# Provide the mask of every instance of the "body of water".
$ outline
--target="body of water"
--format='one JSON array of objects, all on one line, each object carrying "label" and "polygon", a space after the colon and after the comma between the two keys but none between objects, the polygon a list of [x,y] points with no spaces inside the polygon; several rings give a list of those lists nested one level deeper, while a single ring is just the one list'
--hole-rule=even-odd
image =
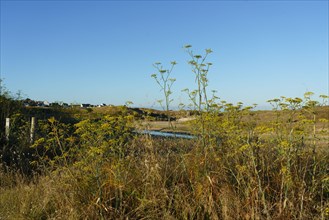
[{"label": "body of water", "polygon": [[148,130],[139,130],[141,131],[136,131],[136,133],[143,134],[148,134],[152,136],[166,137],[175,138],[191,139],[195,138],[195,136],[188,134],[177,133],[169,132],[156,131]]}]

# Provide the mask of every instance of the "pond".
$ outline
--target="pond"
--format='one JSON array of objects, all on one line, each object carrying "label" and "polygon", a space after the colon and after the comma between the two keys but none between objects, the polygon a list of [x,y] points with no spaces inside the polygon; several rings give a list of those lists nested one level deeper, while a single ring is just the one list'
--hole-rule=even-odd
[{"label": "pond", "polygon": [[148,130],[139,130],[135,132],[141,134],[147,134],[152,136],[165,137],[172,138],[176,138],[191,139],[195,138],[195,136],[188,134],[179,133],[169,132],[156,131]]}]

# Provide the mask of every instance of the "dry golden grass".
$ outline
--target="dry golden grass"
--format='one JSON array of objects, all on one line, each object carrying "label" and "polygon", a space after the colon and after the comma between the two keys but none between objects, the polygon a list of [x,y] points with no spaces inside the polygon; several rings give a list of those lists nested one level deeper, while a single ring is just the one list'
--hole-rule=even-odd
[{"label": "dry golden grass", "polygon": [[[304,128],[305,136],[311,140],[301,140],[299,135],[290,131],[288,118],[290,112],[280,112],[282,134],[275,134],[273,130],[263,133],[252,130],[256,127],[248,127],[248,123],[265,128],[272,126],[277,116],[275,111],[257,111],[244,113],[240,122],[229,119],[225,113],[220,116],[210,114],[206,121],[209,134],[205,135],[199,131],[199,137],[191,140],[154,138],[147,135],[133,136],[125,135],[131,131],[126,128],[130,115],[114,117],[106,116],[119,114],[121,109],[109,107],[88,113],[99,117],[104,116],[105,120],[85,120],[78,124],[71,133],[72,137],[68,137],[64,126],[57,125],[59,129],[51,129],[42,139],[49,139],[49,142],[39,142],[50,144],[56,149],[66,145],[69,150],[50,159],[44,155],[38,163],[45,164],[40,173],[30,176],[19,175],[13,168],[11,173],[0,169],[0,219],[151,219],[324,219],[329,217],[329,188],[328,165],[329,157],[327,151],[313,151],[313,142],[318,146],[327,146],[328,131],[321,136],[321,128],[328,129],[328,123],[317,120],[315,129],[316,137],[312,137],[312,124]],[[149,129],[172,130],[166,121],[150,121],[138,119],[134,125]],[[177,120],[172,123],[178,131],[197,131],[200,121]],[[329,119],[327,106],[316,109],[316,117]]]},{"label": "dry golden grass", "polygon": [[185,122],[175,121],[171,122],[171,126],[167,121],[145,121],[139,124],[141,125],[137,126],[144,129],[157,131],[172,132],[184,133],[188,133],[191,131],[190,126],[187,122]]}]

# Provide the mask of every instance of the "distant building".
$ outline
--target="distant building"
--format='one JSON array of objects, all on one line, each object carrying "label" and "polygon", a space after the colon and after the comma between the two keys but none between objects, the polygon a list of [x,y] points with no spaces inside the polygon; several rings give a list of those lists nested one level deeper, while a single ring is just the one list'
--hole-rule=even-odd
[{"label": "distant building", "polygon": [[45,107],[49,107],[50,105],[50,103],[48,101],[44,101],[43,104]]},{"label": "distant building", "polygon": [[79,104],[71,104],[69,105],[73,108],[78,108],[82,106]]},{"label": "distant building", "polygon": [[35,101],[28,98],[24,100],[23,103],[24,106],[37,106],[38,103]]},{"label": "distant building", "polygon": [[37,101],[36,104],[38,107],[44,107],[44,102],[42,101]]},{"label": "distant building", "polygon": [[103,107],[108,106],[104,103],[97,105],[97,107]]},{"label": "distant building", "polygon": [[54,107],[59,107],[61,105],[59,103],[55,102],[54,103],[50,103],[49,106]]},{"label": "distant building", "polygon": [[82,109],[83,108],[87,108],[92,107],[91,104],[81,104]]}]

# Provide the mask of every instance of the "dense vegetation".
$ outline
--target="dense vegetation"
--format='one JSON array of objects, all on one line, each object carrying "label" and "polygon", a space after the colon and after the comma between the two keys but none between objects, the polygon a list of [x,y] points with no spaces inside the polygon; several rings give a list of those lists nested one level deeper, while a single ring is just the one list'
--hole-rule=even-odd
[{"label": "dense vegetation", "polygon": [[[195,110],[199,113],[187,124],[196,139],[178,139],[156,138],[146,135],[136,135],[133,130],[149,117],[141,117],[126,107],[121,107],[112,112],[96,113],[92,111],[59,109],[47,110],[27,109],[19,105],[19,102],[7,97],[1,96],[0,110],[1,120],[0,219],[325,219],[329,217],[329,124],[329,108],[325,104],[328,97],[322,96],[324,103],[312,100],[312,93],[306,93],[303,99],[282,97],[268,101],[273,105],[273,111],[254,111],[252,107],[244,107],[242,103],[234,104],[218,101],[217,97],[208,97],[206,93],[208,71],[210,64],[203,65],[202,57],[194,54],[187,48],[192,59],[191,64],[196,75],[197,89],[188,93]],[[39,120],[35,135],[35,141],[31,143],[29,133],[29,118],[32,112]],[[5,141],[3,119],[9,116],[13,122],[9,141]],[[170,98],[170,88],[165,93],[166,101],[164,113],[168,113]],[[169,73],[158,65],[159,74]],[[168,124],[172,123],[172,118],[168,117]],[[212,50],[207,50],[205,58]],[[54,111],[49,114],[43,111]]]}]

